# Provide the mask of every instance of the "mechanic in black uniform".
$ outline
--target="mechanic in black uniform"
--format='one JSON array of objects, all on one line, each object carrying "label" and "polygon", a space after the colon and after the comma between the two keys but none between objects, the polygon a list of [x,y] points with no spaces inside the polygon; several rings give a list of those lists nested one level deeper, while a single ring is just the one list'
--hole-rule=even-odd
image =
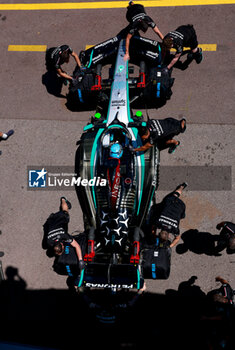
[{"label": "mechanic in black uniform", "polygon": [[159,38],[163,40],[164,36],[163,35],[159,29],[156,24],[146,13],[144,6],[139,4],[134,4],[134,2],[130,1],[128,6],[127,9],[126,18],[127,20],[130,24],[125,28],[117,35],[119,35],[126,38],[126,53],[124,57],[125,61],[130,59],[129,52],[130,41],[133,35],[138,35],[139,37],[139,30],[140,30],[145,33],[149,27],[151,27],[155,33],[159,36]]},{"label": "mechanic in black uniform", "polygon": [[221,230],[220,233],[217,246],[215,248],[216,252],[219,252],[226,248],[228,249],[226,250],[230,253],[235,251],[235,224],[231,222],[226,221],[218,224],[216,227],[219,230]]},{"label": "mechanic in black uniform", "polygon": [[219,276],[214,280],[221,283],[221,287],[218,289],[214,290],[211,292],[210,292],[213,296],[214,301],[217,301],[222,303],[234,305],[234,291],[230,285],[228,281],[223,278]]},{"label": "mechanic in black uniform", "polygon": [[179,120],[172,118],[167,118],[162,120],[158,119],[159,120],[150,119],[147,123],[147,127],[141,127],[139,131],[141,138],[144,143],[144,145],[138,148],[135,148],[134,151],[145,151],[150,148],[157,144],[159,151],[169,147],[168,153],[172,153],[175,151],[176,147],[180,145],[180,142],[172,138],[175,136],[186,131],[186,122],[185,118]]},{"label": "mechanic in black uniform", "polygon": [[162,55],[164,62],[172,47],[176,49],[176,53],[174,57],[171,61],[167,66],[167,69],[170,70],[176,63],[179,59],[183,52],[183,47],[190,47],[191,51],[192,58],[199,64],[202,60],[202,49],[198,48],[198,44],[197,37],[194,27],[191,25],[182,25],[175,30],[168,33],[164,38],[162,44]]},{"label": "mechanic in black uniform", "polygon": [[201,336],[205,338],[208,349],[234,349],[234,319],[235,315],[234,310],[234,291],[228,281],[223,278],[219,276],[214,279],[221,283],[221,287],[213,290],[207,293],[207,301],[205,305],[202,313],[201,320],[203,321],[202,326],[202,332],[200,332]]},{"label": "mechanic in black uniform", "polygon": [[60,202],[60,208],[59,212],[51,214],[43,226],[44,230],[44,235],[42,245],[43,249],[53,249],[54,255],[58,256],[63,254],[66,245],[70,245],[74,248],[79,262],[79,266],[81,269],[84,268],[84,265],[81,248],[77,241],[70,235],[68,233],[69,214],[68,210],[71,209],[71,204],[65,197],[61,197]]},{"label": "mechanic in black uniform", "polygon": [[68,63],[70,59],[70,56],[72,56],[79,67],[82,68],[82,66],[79,58],[77,54],[67,45],[62,45],[60,46],[51,48],[47,50],[46,55],[46,65],[48,70],[54,70],[61,77],[67,80],[72,81],[73,81],[73,77],[68,74],[62,69],[61,65],[65,64],[63,63]]},{"label": "mechanic in black uniform", "polygon": [[[183,191],[187,186],[186,181],[178,186],[175,190],[166,196],[163,200],[161,204],[161,209],[159,214],[157,214],[157,218],[152,232],[154,231],[155,227],[161,230],[158,235],[161,243],[165,243],[169,242],[169,247],[171,248],[175,246],[179,242],[180,238],[180,234],[179,225],[181,219],[185,218],[185,203],[179,198]],[[174,234],[174,238],[172,242],[169,241],[169,234]]]}]

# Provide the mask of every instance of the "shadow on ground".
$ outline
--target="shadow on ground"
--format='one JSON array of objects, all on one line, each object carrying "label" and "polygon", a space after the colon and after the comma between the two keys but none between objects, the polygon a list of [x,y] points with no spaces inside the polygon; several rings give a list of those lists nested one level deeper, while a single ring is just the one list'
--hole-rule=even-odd
[{"label": "shadow on ground", "polygon": [[187,231],[186,231],[182,234],[181,238],[184,242],[176,247],[177,254],[183,254],[187,252],[189,250],[197,254],[205,254],[210,256],[214,256],[218,255],[215,249],[216,243],[218,240],[219,235],[214,235],[208,232],[201,232],[196,229],[191,229]]},{"label": "shadow on ground", "polygon": [[[158,294],[146,293],[140,296],[134,306],[126,308],[126,300],[133,297],[131,292],[126,292],[118,297],[119,306],[118,311],[113,307],[117,300],[107,291],[91,292],[92,298],[102,306],[99,311],[94,312],[91,302],[89,308],[83,295],[70,290],[57,290],[53,289],[43,290],[28,290],[26,282],[19,276],[17,268],[9,267],[6,270],[6,279],[0,283],[1,313],[2,324],[1,331],[1,341],[17,342],[31,345],[56,349],[94,348],[111,349],[149,349],[153,346],[157,349],[169,349],[176,348],[185,349],[208,349],[206,345],[206,337],[208,332],[207,325],[201,318],[206,306],[206,298],[200,287],[193,284],[197,278],[193,275],[189,281],[183,281],[179,286],[178,290],[169,290],[164,294]],[[111,319],[115,319],[115,323],[103,323]]]},{"label": "shadow on ground", "polygon": [[46,73],[42,75],[42,83],[46,88],[48,93],[55,96],[55,97],[64,98],[66,99],[66,96],[65,96],[61,93],[64,81],[64,79],[60,77],[59,78],[55,72],[47,71]]}]

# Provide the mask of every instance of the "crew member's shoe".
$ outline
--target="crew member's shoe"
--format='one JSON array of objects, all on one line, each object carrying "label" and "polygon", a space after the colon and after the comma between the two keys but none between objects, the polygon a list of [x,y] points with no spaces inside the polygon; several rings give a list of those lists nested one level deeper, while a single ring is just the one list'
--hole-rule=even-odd
[{"label": "crew member's shoe", "polygon": [[194,58],[197,64],[201,63],[202,59],[203,59],[202,50],[201,48],[198,48],[197,52],[193,54],[194,56]]},{"label": "crew member's shoe", "polygon": [[60,200],[60,210],[62,210],[62,199],[64,199],[67,205],[69,210],[72,208],[71,202],[68,201],[65,197],[61,197]]},{"label": "crew member's shoe", "polygon": [[0,139],[1,142],[3,139],[3,141],[7,140],[10,136],[14,134],[14,130],[10,129],[12,130],[10,130],[6,133],[3,133],[3,135]]},{"label": "crew member's shoe", "polygon": [[176,148],[180,145],[180,141],[178,141],[178,143],[173,145],[169,147],[168,153],[171,154],[175,152]]},{"label": "crew member's shoe", "polygon": [[12,129],[10,130],[6,133],[8,138],[14,134],[14,130]]},{"label": "crew member's shoe", "polygon": [[187,182],[183,182],[183,183],[177,186],[176,190],[177,190],[181,187],[183,187],[184,190],[188,185],[188,183]]},{"label": "crew member's shoe", "polygon": [[186,129],[186,119],[184,118],[182,118],[181,123],[181,129],[182,127],[181,133],[184,133]]}]

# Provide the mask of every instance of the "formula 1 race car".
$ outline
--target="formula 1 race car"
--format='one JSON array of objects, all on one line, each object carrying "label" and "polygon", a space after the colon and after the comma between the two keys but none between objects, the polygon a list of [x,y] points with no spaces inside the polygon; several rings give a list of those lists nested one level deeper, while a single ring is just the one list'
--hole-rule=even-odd
[{"label": "formula 1 race car", "polygon": [[[80,59],[84,68],[82,70],[77,67],[74,72],[74,77],[73,82],[69,88],[69,92],[67,96],[67,107],[74,110],[92,110],[100,108],[106,115],[110,97],[115,68],[116,58],[121,38],[117,36],[106,41],[96,45],[80,53]],[[161,108],[172,95],[172,88],[175,79],[170,77],[172,72],[161,66],[162,59],[161,54],[161,44],[154,40],[141,37],[142,36],[133,36],[130,42],[130,63],[135,65],[129,67],[126,73],[128,74],[129,100],[132,108]],[[108,66],[110,66],[107,79],[102,78],[103,71],[107,70]],[[130,77],[129,75],[135,72],[137,69],[137,77]]]},{"label": "formula 1 race car", "polygon": [[[85,227],[88,232],[88,250],[84,258],[87,264],[79,279],[78,286],[110,288],[140,288],[143,284],[143,274],[142,261],[140,257],[140,242],[143,237],[143,232],[141,228],[145,222],[150,210],[151,203],[158,185],[158,178],[160,155],[156,145],[144,152],[135,152],[133,149],[143,145],[139,133],[139,128],[147,126],[142,117],[134,116],[131,111],[130,104],[128,74],[128,62],[123,59],[125,52],[125,41],[121,39],[116,56],[116,62],[107,115],[97,119],[93,118],[91,122],[84,127],[84,132],[78,142],[79,146],[76,153],[75,170],[76,176],[87,180],[89,186],[76,186],[76,191],[83,212]],[[152,278],[168,278],[169,271],[164,275],[152,274]]]}]

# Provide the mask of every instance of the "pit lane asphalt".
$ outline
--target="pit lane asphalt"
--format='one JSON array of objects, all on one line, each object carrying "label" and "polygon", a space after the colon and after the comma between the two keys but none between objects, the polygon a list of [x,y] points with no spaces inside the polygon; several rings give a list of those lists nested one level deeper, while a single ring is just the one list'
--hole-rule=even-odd
[{"label": "pit lane asphalt", "polygon": [[[84,49],[86,45],[101,42],[117,34],[127,23],[125,17],[125,9],[98,9],[94,10],[15,11],[1,11],[0,24],[2,35],[0,41],[2,57],[1,64],[1,97],[4,102],[1,107],[0,118],[30,119],[77,120],[86,121],[90,113],[71,113],[65,106],[66,98],[56,98],[48,93],[46,87],[42,83],[45,72],[44,52],[8,52],[8,45],[46,45],[50,47],[67,43],[77,52]],[[217,52],[205,52],[203,62],[200,66],[193,62],[190,68],[183,72],[175,69],[172,75],[176,78],[173,90],[173,96],[166,106],[153,115],[157,117],[174,116],[178,114],[185,114],[189,123],[196,123],[233,124],[233,86],[232,77],[234,73],[233,16],[234,10],[233,5],[217,5],[211,6],[174,7],[164,8],[147,8],[148,12],[157,23],[164,34],[182,24],[193,23],[197,32],[199,43],[204,44],[218,44]],[[145,37],[158,38],[150,29]],[[67,68],[68,72],[72,72],[74,66],[72,62]]]},{"label": "pit lane asphalt", "polygon": [[[30,52],[8,52],[8,44],[34,44],[52,46],[68,43],[78,53],[85,45],[98,43],[113,36],[126,25],[125,9],[96,10],[32,11],[2,11],[0,19],[1,40],[1,76],[0,83],[2,103],[0,109],[1,130],[15,129],[15,134],[6,142],[0,142],[1,188],[0,195],[2,206],[0,214],[0,246],[5,255],[2,259],[4,271],[7,266],[18,267],[19,275],[26,281],[28,289],[66,288],[65,277],[56,275],[52,270],[52,262],[41,249],[42,225],[50,213],[57,211],[61,192],[27,191],[27,165],[73,165],[77,141],[90,115],[89,112],[74,113],[68,110],[65,105],[66,99],[50,95],[41,81],[45,72],[44,53]],[[201,165],[205,166],[218,165],[227,165],[232,167],[232,189],[234,190],[234,117],[233,85],[234,71],[233,21],[234,5],[229,5],[207,6],[156,8],[148,8],[147,12],[157,23],[164,34],[182,24],[193,23],[198,35],[199,43],[214,43],[218,45],[216,52],[206,52],[202,63],[198,66],[194,61],[187,71],[182,72],[175,69],[172,74],[176,78],[171,99],[161,110],[148,112],[152,118],[179,117],[183,115],[187,118],[188,126],[186,133],[180,136],[181,145],[171,157],[166,151],[161,154],[161,165]],[[225,251],[218,258],[201,252],[197,253],[190,251],[180,255],[174,249],[172,259],[172,271],[168,281],[148,281],[147,287],[151,292],[164,293],[166,289],[177,289],[180,282],[187,280],[193,275],[199,276],[196,282],[205,293],[216,286],[214,279],[217,274],[229,280],[235,289],[234,255],[227,255]],[[187,206],[186,219],[182,221],[182,232],[192,228],[215,235],[217,223],[223,220],[234,221],[234,191],[190,191],[190,183],[184,197]],[[82,231],[82,214],[74,191],[66,193],[73,206],[71,213],[70,232],[77,230]],[[167,192],[159,190],[157,198],[159,202]],[[154,34],[148,31],[146,37],[155,38]],[[68,66],[68,71],[72,72],[73,66],[72,61]],[[66,94],[66,86],[61,93]]]}]

